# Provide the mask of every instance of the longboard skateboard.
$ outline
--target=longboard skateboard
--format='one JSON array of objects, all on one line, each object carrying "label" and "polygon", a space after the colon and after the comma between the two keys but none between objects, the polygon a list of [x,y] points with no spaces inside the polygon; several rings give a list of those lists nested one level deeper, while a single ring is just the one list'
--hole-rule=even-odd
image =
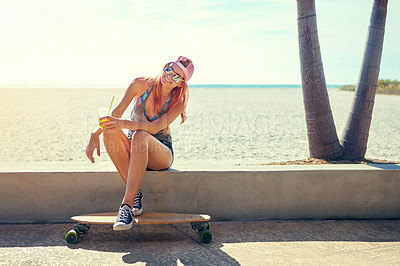
[{"label": "longboard skateboard", "polygon": [[[192,229],[198,232],[201,242],[208,243],[212,241],[212,235],[209,230],[210,228],[208,221],[212,218],[208,215],[198,214],[163,213],[146,213],[146,212],[141,215],[134,217],[133,225],[148,224],[168,224],[187,223],[191,223]],[[72,220],[76,222],[73,229],[68,232],[65,237],[66,241],[70,244],[74,244],[77,243],[81,235],[86,233],[90,228],[90,224],[114,224],[117,218],[118,212],[110,212],[104,213],[89,214],[71,217]]]}]

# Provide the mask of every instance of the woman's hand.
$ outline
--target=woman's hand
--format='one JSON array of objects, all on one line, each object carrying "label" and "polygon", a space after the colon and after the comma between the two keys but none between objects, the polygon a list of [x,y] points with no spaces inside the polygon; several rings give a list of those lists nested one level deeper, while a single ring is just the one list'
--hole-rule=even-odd
[{"label": "woman's hand", "polygon": [[102,129],[113,129],[117,128],[121,129],[125,128],[126,120],[110,116],[104,116],[99,119],[99,120],[104,122],[99,123],[99,125]]},{"label": "woman's hand", "polygon": [[103,129],[123,129],[138,130],[140,126],[138,122],[130,120],[127,120],[110,116],[104,116],[106,117],[102,117],[98,120],[104,120],[103,122],[99,123],[99,126]]},{"label": "woman's hand", "polygon": [[100,156],[100,144],[99,135],[92,133],[90,139],[89,143],[86,149],[86,154],[90,161],[93,163],[95,162],[94,159],[93,154],[95,149],[97,149],[97,155]]}]

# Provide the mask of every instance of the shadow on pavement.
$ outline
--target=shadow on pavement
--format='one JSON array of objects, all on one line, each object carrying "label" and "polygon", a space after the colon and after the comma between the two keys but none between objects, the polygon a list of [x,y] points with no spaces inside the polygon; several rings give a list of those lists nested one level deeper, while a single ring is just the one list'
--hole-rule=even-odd
[{"label": "shadow on pavement", "polygon": [[396,164],[368,164],[368,166],[381,169],[384,170],[398,170],[400,169],[400,165]]},{"label": "shadow on pavement", "polygon": [[74,226],[70,224],[4,225],[0,225],[0,248],[15,247],[59,247],[73,254],[83,251],[94,251],[100,260],[109,253],[127,263],[144,262],[149,265],[163,264],[174,265],[181,263],[185,265],[219,265],[224,264],[239,265],[238,261],[224,251],[224,244],[268,242],[321,241],[384,242],[400,242],[400,220],[344,221],[326,220],[328,221],[257,221],[235,222],[210,222],[213,239],[211,243],[207,244],[201,243],[196,232],[190,228],[190,224],[168,225],[139,225],[128,231],[116,232],[109,225],[93,225],[87,234],[83,235],[77,244],[71,245],[66,243],[64,236]]},{"label": "shadow on pavement", "polygon": [[219,265],[223,264],[236,265],[240,265],[237,261],[229,256],[224,251],[220,250],[221,244],[214,236],[212,243],[208,244],[201,243],[196,232],[190,229],[190,224],[184,224],[180,225],[143,225],[135,226],[132,230],[116,232],[112,230],[111,226],[104,225],[92,226],[88,233],[82,237],[78,243],[74,245],[67,245],[72,249],[87,249],[105,252],[122,253],[122,261],[126,263],[131,263],[144,262],[148,265],[177,265],[178,261],[185,265]]}]

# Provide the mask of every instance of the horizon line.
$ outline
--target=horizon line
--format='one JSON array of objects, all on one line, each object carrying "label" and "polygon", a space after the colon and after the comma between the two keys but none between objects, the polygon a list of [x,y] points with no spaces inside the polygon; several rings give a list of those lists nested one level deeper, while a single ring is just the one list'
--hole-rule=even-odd
[{"label": "horizon line", "polygon": [[[283,83],[281,84],[275,83],[257,84],[223,83],[213,83],[209,84],[205,83],[201,83],[197,84],[190,84],[189,87],[196,88],[246,88],[244,87],[253,88],[301,88],[303,84],[287,84]],[[78,84],[72,85],[53,85],[49,84],[39,85],[26,85],[20,84],[22,85],[0,85],[0,89],[48,89],[52,88],[57,89],[76,88],[80,88],[85,89],[85,88],[92,89],[116,89],[125,88],[127,85],[76,85]],[[333,88],[342,86],[342,84],[325,84],[329,88]]]}]

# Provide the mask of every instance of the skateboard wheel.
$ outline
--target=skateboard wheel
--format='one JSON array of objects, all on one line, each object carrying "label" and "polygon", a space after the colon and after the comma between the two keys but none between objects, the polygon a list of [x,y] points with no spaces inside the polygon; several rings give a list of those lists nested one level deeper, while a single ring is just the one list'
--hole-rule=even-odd
[{"label": "skateboard wheel", "polygon": [[210,243],[212,239],[212,235],[210,231],[208,230],[203,230],[199,232],[200,236],[200,238],[201,242],[206,243]]},{"label": "skateboard wheel", "polygon": [[71,230],[66,234],[65,239],[69,244],[73,244],[77,243],[77,242],[79,238],[79,234],[73,229]]}]

